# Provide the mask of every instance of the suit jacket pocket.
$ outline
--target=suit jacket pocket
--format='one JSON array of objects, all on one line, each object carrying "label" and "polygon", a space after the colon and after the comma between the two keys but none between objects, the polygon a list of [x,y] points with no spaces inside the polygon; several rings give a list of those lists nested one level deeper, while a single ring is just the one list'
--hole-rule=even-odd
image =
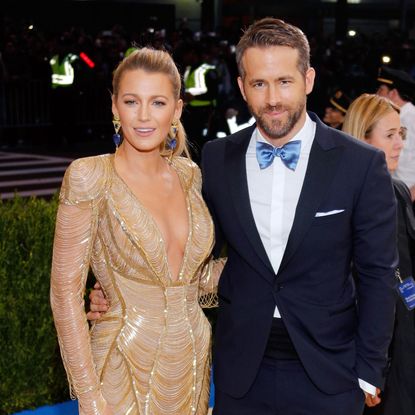
[{"label": "suit jacket pocket", "polygon": [[331,224],[335,222],[340,222],[344,220],[345,220],[345,211],[340,213],[325,216],[315,217],[314,218],[312,224],[314,226],[323,226],[327,224]]}]

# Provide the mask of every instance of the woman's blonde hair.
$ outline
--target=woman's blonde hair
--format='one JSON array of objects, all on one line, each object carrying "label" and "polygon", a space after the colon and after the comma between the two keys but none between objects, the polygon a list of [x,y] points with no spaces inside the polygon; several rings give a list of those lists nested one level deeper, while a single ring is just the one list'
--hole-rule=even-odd
[{"label": "woman's blonde hair", "polygon": [[[144,47],[134,51],[123,59],[114,71],[112,83],[113,91],[113,95],[116,99],[119,92],[120,81],[123,75],[126,71],[130,71],[140,69],[150,73],[162,73],[167,75],[171,82],[173,89],[173,93],[176,100],[180,100],[181,86],[181,78],[178,70],[170,54],[165,51]],[[160,147],[160,152],[162,156],[176,156],[185,155],[190,158],[190,155],[188,150],[185,130],[180,120],[177,120],[177,133],[176,137],[177,143],[173,151],[167,146],[167,137]]]},{"label": "woman's blonde hair", "polygon": [[352,103],[348,109],[343,123],[342,130],[358,139],[363,141],[369,137],[377,122],[386,115],[394,111],[400,114],[400,109],[387,98],[372,94],[365,93],[356,98]]}]

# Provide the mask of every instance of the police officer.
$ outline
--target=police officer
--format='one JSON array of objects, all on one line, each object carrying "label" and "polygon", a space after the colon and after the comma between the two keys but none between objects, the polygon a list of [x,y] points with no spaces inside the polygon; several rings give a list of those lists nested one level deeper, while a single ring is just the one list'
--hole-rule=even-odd
[{"label": "police officer", "polygon": [[204,144],[208,139],[210,125],[217,103],[219,78],[215,65],[211,63],[208,45],[196,43],[188,46],[184,56],[184,61],[186,66],[184,74],[185,102],[186,106],[183,115],[183,122],[186,133],[191,144],[191,148],[192,156],[197,163],[200,158],[200,152]]},{"label": "police officer", "polygon": [[351,100],[341,89],[337,89],[334,94],[330,97],[329,101],[325,109],[323,120],[326,124],[333,128],[341,130],[345,115],[350,104]]}]

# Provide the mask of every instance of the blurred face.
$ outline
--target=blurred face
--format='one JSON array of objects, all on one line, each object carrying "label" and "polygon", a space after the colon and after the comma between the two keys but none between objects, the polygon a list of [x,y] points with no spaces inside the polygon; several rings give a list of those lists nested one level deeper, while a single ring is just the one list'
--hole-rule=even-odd
[{"label": "blurred face", "polygon": [[378,89],[376,93],[377,95],[388,98],[389,96],[390,89],[389,88],[387,85],[381,84]]},{"label": "blurred face", "polygon": [[400,154],[403,147],[403,141],[399,115],[396,111],[392,111],[380,119],[375,125],[370,135],[366,140],[370,144],[384,152],[388,169],[391,173],[396,170],[398,163]]},{"label": "blurred face", "polygon": [[163,73],[152,73],[139,69],[125,72],[121,78],[117,97],[113,97],[112,113],[119,116],[122,128],[123,141],[122,146],[127,152],[134,149],[143,152],[158,152],[160,144],[165,140],[170,130],[172,121],[180,118],[182,107],[182,101],[174,98],[173,87],[169,77]]},{"label": "blurred face", "polygon": [[336,128],[342,124],[344,120],[344,114],[340,111],[332,107],[326,107],[325,112],[323,120],[326,124],[334,128]]},{"label": "blurred face", "polygon": [[252,47],[247,49],[242,58],[242,63],[245,73],[244,78],[239,77],[238,82],[241,92],[252,114],[256,119],[258,128],[263,136],[276,146],[281,146],[290,140],[304,125],[306,114],[305,110],[306,100],[306,95],[312,91],[315,73],[311,67],[304,76],[297,67],[298,59],[298,51],[290,47],[282,46],[271,46],[269,47]]}]

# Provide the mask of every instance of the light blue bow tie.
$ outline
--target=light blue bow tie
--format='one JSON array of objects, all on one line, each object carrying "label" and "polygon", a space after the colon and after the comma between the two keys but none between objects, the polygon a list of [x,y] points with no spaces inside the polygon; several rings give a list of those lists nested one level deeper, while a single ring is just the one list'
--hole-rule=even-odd
[{"label": "light blue bow tie", "polygon": [[301,140],[295,140],[287,143],[283,146],[278,148],[271,145],[267,143],[261,142],[256,142],[256,154],[260,169],[264,169],[271,165],[273,161],[276,156],[281,158],[282,162],[290,169],[294,171],[296,168],[299,159],[301,146]]}]

